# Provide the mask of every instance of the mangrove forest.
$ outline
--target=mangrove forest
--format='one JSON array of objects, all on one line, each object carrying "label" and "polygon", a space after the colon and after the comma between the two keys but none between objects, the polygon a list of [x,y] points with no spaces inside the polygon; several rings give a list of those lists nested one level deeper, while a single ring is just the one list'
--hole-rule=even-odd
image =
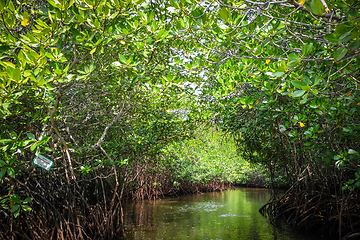
[{"label": "mangrove forest", "polygon": [[[124,212],[126,203],[226,190],[236,185],[272,188],[271,200],[258,209],[273,226],[284,220],[292,228],[302,231],[315,231],[340,240],[360,238],[360,2],[355,0],[75,0],[0,0],[0,239],[127,239],[124,227],[129,219]],[[233,216],[247,217],[241,213]],[[200,220],[206,224],[207,217]]]}]

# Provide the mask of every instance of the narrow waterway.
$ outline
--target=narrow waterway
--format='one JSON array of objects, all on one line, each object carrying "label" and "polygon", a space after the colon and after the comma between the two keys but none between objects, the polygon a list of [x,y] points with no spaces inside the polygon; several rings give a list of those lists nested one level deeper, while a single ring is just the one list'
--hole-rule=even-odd
[{"label": "narrow waterway", "polygon": [[124,216],[126,239],[232,239],[267,240],[299,240],[322,239],[318,237],[305,236],[294,232],[290,227],[285,224],[278,228],[269,223],[269,219],[263,216],[258,212],[259,208],[265,204],[270,197],[270,191],[266,189],[238,188],[235,190],[200,194],[189,196],[184,196],[152,201],[146,201],[135,203],[128,203],[124,205]]}]

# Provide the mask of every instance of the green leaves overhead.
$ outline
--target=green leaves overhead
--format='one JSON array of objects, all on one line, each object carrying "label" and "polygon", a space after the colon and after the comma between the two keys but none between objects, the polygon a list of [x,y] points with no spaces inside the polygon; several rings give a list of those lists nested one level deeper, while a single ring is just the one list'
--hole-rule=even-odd
[{"label": "green leaves overhead", "polygon": [[304,56],[310,54],[314,49],[313,43],[308,44],[307,42],[303,47],[302,49],[302,53]]},{"label": "green leaves overhead", "polygon": [[295,98],[303,96],[305,93],[305,91],[303,90],[296,90],[292,95],[292,97],[296,97]]},{"label": "green leaves overhead", "polygon": [[295,54],[289,54],[288,58],[290,59],[288,60],[295,61],[296,62],[301,60],[301,57],[299,55]]},{"label": "green leaves overhead", "polygon": [[[62,11],[69,9],[74,3],[74,0],[47,0],[50,4],[56,8],[57,8]],[[89,4],[89,2],[92,3],[91,1],[87,1],[85,2]]]},{"label": "green leaves overhead", "polygon": [[[202,104],[216,116],[212,119],[225,131],[235,136],[239,152],[250,161],[267,165],[271,171],[286,169],[289,178],[294,182],[299,178],[292,178],[292,174],[301,172],[308,166],[321,166],[325,169],[313,174],[320,176],[329,172],[348,185],[343,189],[353,189],[354,172],[358,172],[358,155],[348,149],[358,152],[360,124],[359,114],[360,108],[359,91],[360,63],[359,58],[360,38],[359,23],[360,11],[355,7],[356,1],[330,1],[315,0],[311,1],[294,1],[290,8],[275,2],[269,2],[269,9],[263,9],[263,2],[246,2],[228,1],[205,6],[196,0],[198,11],[207,15],[207,22],[199,27],[194,26],[197,20],[195,14],[187,32],[191,37],[200,43],[196,46],[204,52],[200,60],[208,73],[203,89]],[[190,4],[185,3],[184,8],[191,8]],[[341,156],[334,162],[334,156]],[[339,170],[334,170],[335,164]]]},{"label": "green leaves overhead", "polygon": [[330,33],[324,36],[324,38],[330,42],[334,43],[338,43],[338,40],[335,33]]},{"label": "green leaves overhead", "polygon": [[[349,171],[356,172],[359,128],[359,49],[360,45],[359,12],[354,1],[325,1],[332,12],[329,16],[321,0],[286,3],[279,1],[227,1],[207,1],[185,0],[162,1],[160,5],[150,1],[89,0],[47,0],[41,6],[19,5],[17,1],[0,1],[1,56],[0,67],[0,117],[2,121],[0,136],[1,160],[0,180],[8,181],[18,175],[17,169],[29,167],[29,163],[20,161],[21,157],[48,151],[59,160],[57,169],[67,168],[71,172],[69,161],[75,156],[74,167],[76,174],[92,174],[94,162],[102,166],[95,171],[119,170],[128,167],[130,176],[132,163],[154,162],[154,166],[164,164],[159,159],[168,144],[191,137],[198,122],[211,121],[233,136],[242,155],[248,160],[265,164],[271,169],[283,169],[287,173],[300,173],[311,164],[331,166],[327,170],[334,171],[334,156],[341,156],[338,168],[346,167]],[[14,214],[29,210],[22,202],[8,209]],[[327,145],[331,145],[331,151],[327,151]]]},{"label": "green leaves overhead", "polygon": [[320,15],[321,14],[324,12],[324,7],[321,1],[322,0],[313,0],[312,2],[311,0],[310,6],[311,12],[314,14]]},{"label": "green leaves overhead", "polygon": [[229,22],[229,19],[231,15],[230,9],[229,9],[225,7],[221,7],[219,11],[219,14],[222,19],[226,22]]},{"label": "green leaves overhead", "polygon": [[297,80],[293,80],[292,82],[291,80],[292,85],[296,87],[297,88],[301,88],[306,85],[301,81]]},{"label": "green leaves overhead", "polygon": [[334,52],[334,61],[338,61],[340,60],[345,56],[348,51],[347,49],[340,48]]},{"label": "green leaves overhead", "polygon": [[[37,3],[33,1],[0,1],[0,27],[1,31],[0,56],[0,157],[0,179],[8,188],[16,178],[32,165],[33,156],[40,154],[50,154],[55,166],[48,175],[37,174],[36,177],[52,177],[51,173],[65,170],[74,175],[83,174],[93,175],[93,160],[87,156],[94,154],[104,158],[94,163],[102,165],[101,172],[118,170],[114,166],[130,165],[145,156],[157,162],[162,153],[162,149],[172,142],[190,137],[198,120],[199,112],[195,110],[195,103],[191,101],[197,85],[191,85],[190,81],[199,81],[198,72],[199,65],[183,58],[192,59],[192,54],[188,58],[182,50],[191,53],[193,41],[184,41],[184,33],[176,32],[176,24],[180,22],[184,28],[189,28],[192,21],[189,17],[180,19],[181,11],[167,11],[172,5],[181,10],[185,4],[181,1],[167,1],[162,4],[154,4],[147,1],[89,0],[49,0]],[[27,204],[31,199],[22,201],[18,197],[18,202],[8,207],[7,211],[15,217],[32,209]],[[80,155],[89,159],[84,162],[76,160]],[[27,189],[15,189],[16,192],[27,193]],[[107,156],[114,158],[113,165]],[[183,116],[177,112],[184,109]],[[119,161],[120,157],[128,159]],[[35,167],[34,171],[42,171]]]}]

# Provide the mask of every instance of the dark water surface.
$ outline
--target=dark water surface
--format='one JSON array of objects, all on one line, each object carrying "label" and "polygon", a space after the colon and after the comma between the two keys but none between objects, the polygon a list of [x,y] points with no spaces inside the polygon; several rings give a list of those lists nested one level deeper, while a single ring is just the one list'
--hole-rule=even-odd
[{"label": "dark water surface", "polygon": [[268,218],[262,216],[258,211],[270,198],[270,190],[264,189],[236,188],[236,190],[208,193],[170,198],[160,200],[129,203],[124,205],[124,219],[127,239],[226,239],[272,240],[298,240],[321,239],[308,236],[303,236],[295,232],[288,226],[283,224],[280,229],[270,224]]}]

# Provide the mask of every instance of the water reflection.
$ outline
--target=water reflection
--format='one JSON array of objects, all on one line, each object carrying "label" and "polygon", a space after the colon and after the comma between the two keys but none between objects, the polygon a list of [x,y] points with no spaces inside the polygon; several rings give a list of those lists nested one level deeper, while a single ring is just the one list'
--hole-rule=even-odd
[{"label": "water reflection", "polygon": [[191,196],[185,196],[177,198],[171,198],[154,201],[146,201],[135,203],[129,203],[124,205],[124,220],[126,224],[126,239],[240,239],[263,240],[308,240],[310,236],[302,236],[295,234],[293,230],[287,226],[283,226],[280,230],[269,223],[269,219],[262,216],[258,211],[261,206],[266,203],[270,196],[270,191],[265,189],[254,189],[240,188],[235,190],[211,193],[199,194]]}]

